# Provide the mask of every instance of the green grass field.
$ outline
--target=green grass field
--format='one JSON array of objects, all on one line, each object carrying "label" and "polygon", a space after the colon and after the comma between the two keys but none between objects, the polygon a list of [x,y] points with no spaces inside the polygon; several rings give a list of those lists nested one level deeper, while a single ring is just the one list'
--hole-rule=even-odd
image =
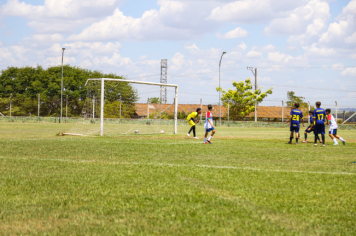
[{"label": "green grass field", "polygon": [[[346,146],[332,146],[331,139],[327,137],[327,147],[314,147],[310,144],[288,145],[289,128],[241,128],[217,127],[217,133],[212,145],[203,145],[201,140],[185,139],[188,126],[179,126],[179,135],[146,135],[107,137],[87,137],[55,136],[66,129],[68,124],[44,124],[0,123],[0,235],[356,235],[356,130],[339,130],[339,134],[348,141]],[[198,126],[199,136],[203,137],[203,128]]]}]

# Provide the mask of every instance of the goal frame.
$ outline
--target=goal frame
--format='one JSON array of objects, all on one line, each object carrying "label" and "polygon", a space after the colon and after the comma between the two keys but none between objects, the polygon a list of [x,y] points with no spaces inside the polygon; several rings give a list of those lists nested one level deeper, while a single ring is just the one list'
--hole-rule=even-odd
[{"label": "goal frame", "polygon": [[178,105],[178,85],[172,84],[167,84],[150,82],[138,81],[121,79],[105,78],[92,78],[86,80],[85,87],[89,81],[101,81],[101,89],[100,114],[100,136],[104,136],[104,109],[105,81],[112,81],[124,83],[144,84],[148,85],[152,85],[168,87],[173,87],[175,88],[174,109],[174,134],[178,133],[177,127],[178,119],[177,121]]}]

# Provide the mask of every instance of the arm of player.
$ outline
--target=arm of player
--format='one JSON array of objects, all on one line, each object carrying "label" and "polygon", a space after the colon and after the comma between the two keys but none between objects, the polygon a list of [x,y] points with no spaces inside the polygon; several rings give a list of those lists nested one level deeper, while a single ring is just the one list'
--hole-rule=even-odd
[{"label": "arm of player", "polygon": [[212,128],[214,128],[214,127],[210,119],[208,119],[209,122]]}]

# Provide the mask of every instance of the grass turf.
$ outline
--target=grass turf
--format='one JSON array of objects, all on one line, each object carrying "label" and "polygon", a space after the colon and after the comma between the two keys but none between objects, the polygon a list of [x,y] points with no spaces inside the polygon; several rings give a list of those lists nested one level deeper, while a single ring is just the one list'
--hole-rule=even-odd
[{"label": "grass turf", "polygon": [[[288,145],[289,129],[217,127],[217,133],[212,145],[203,145],[201,140],[186,139],[184,135],[189,128],[185,126],[179,126],[180,135],[144,135],[95,138],[85,137],[60,137],[54,135],[66,129],[66,124],[34,124],[0,123],[1,136],[0,175],[0,234],[93,235],[97,234],[104,235],[237,235],[354,235],[356,231],[356,166],[355,162],[356,130],[339,131],[340,135],[348,141],[347,145],[333,146],[329,137],[326,147],[314,147],[310,144]],[[203,135],[202,127],[197,127],[199,137]]]}]

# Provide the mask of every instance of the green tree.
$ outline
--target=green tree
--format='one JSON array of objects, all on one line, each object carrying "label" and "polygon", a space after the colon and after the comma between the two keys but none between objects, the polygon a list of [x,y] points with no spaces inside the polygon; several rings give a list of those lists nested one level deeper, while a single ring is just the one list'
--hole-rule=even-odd
[{"label": "green tree", "polygon": [[[46,70],[39,66],[35,68],[31,67],[18,68],[13,66],[1,71],[0,78],[0,111],[5,115],[9,115],[9,102],[10,94],[13,94],[12,105],[12,116],[19,116],[37,115],[37,98],[39,93],[41,97],[41,116],[60,116],[61,92],[61,66],[50,67]],[[88,90],[85,84],[88,78],[107,78],[126,79],[123,77],[112,74],[107,74],[97,71],[92,71],[77,67],[73,67],[65,64],[63,72],[64,77],[63,80],[64,84],[63,99],[63,114],[65,114],[66,97],[68,96],[68,116],[81,116],[83,107],[85,103],[88,94]],[[110,82],[105,84],[105,93],[106,103],[110,104],[120,100],[120,95],[125,104],[126,110],[133,110],[135,102],[138,100],[137,91],[128,83],[120,83]]]},{"label": "green tree", "polygon": [[259,89],[255,91],[252,90],[253,86],[250,77],[244,81],[237,82],[233,82],[234,89],[228,89],[227,91],[222,89],[218,87],[217,91],[222,90],[222,96],[221,101],[223,102],[224,106],[228,106],[228,101],[230,101],[230,117],[234,120],[242,119],[247,116],[254,111],[255,107],[255,101],[260,103],[269,95],[267,94],[272,94],[272,88],[268,89],[267,91],[263,92]]},{"label": "green tree", "polygon": [[[295,103],[299,103],[300,107],[298,108],[304,110],[303,114],[305,117],[308,116],[308,107],[309,109],[308,103],[304,101],[305,97],[300,96],[296,96],[294,91],[288,91],[287,94],[288,101],[286,102],[287,106],[287,107],[291,108]],[[311,110],[314,110],[315,108],[312,104],[310,107]]]},{"label": "green tree", "polygon": [[154,104],[159,104],[160,103],[160,99],[157,97],[152,97],[154,98],[149,98],[149,103]]}]

